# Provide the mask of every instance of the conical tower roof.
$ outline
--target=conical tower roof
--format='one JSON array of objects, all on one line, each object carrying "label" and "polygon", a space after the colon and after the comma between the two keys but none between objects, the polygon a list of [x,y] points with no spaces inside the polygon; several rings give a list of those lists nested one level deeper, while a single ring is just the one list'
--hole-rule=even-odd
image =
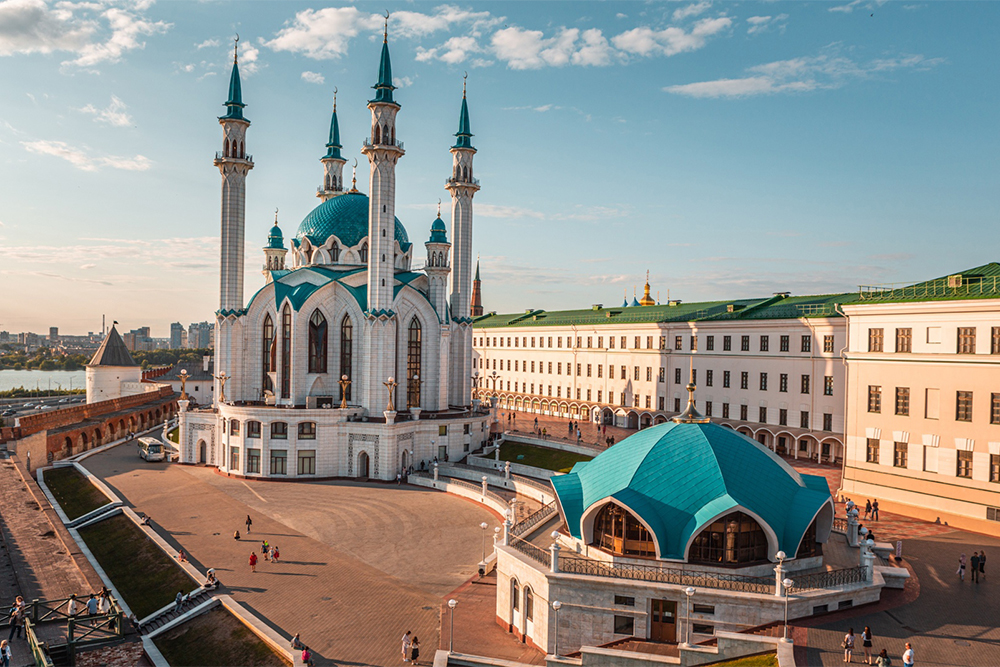
[{"label": "conical tower roof", "polygon": [[324,158],[344,159],[341,154],[342,145],[341,144],[339,126],[336,105],[336,97],[335,95],[329,135],[329,140],[326,146],[328,150]]},{"label": "conical tower roof", "polygon": [[392,91],[396,88],[392,83],[391,63],[387,41],[387,32],[386,32],[383,43],[380,62],[378,80],[375,86],[372,87],[376,90],[376,97],[370,102],[382,102],[396,104],[393,98]]},{"label": "conical tower roof", "polygon": [[88,365],[91,366],[107,366],[130,367],[138,366],[131,356],[122,338],[113,325],[106,337]]},{"label": "conical tower roof", "polygon": [[246,106],[242,101],[241,81],[238,66],[238,59],[234,46],[234,61],[231,75],[228,98],[224,105],[227,107],[227,113],[219,119],[222,120],[246,120],[243,115],[242,109]]}]

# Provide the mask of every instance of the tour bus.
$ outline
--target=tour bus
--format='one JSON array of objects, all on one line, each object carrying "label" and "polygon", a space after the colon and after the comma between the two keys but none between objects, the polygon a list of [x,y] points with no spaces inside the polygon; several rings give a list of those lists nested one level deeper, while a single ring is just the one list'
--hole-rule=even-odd
[{"label": "tour bus", "polygon": [[141,437],[138,442],[138,449],[139,457],[149,461],[162,461],[165,459],[164,444],[159,440],[152,437]]}]

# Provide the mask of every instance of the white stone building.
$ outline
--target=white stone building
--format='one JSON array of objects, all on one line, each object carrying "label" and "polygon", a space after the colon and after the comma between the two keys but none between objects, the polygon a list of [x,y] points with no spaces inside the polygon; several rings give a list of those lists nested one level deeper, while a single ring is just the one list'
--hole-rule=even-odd
[{"label": "white stone building", "polygon": [[87,365],[85,371],[86,403],[94,403],[159,390],[159,384],[142,382],[142,369],[132,358],[114,323],[104,340]]},{"label": "white stone building", "polygon": [[214,407],[181,414],[181,462],[213,465],[228,473],[250,477],[353,477],[394,478],[400,470],[438,459],[457,459],[486,439],[486,416],[473,405],[469,367],[471,363],[472,198],[480,186],[472,174],[473,149],[466,98],[463,93],[458,137],[451,149],[454,170],[445,183],[452,196],[451,244],[441,215],[432,222],[423,269],[414,268],[416,249],[395,213],[395,166],[405,153],[395,129],[400,106],[394,99],[387,38],[383,43],[375,97],[367,103],[372,115],[371,133],[360,150],[370,163],[370,196],[344,184],[342,149],[335,102],[317,207],[301,223],[292,241],[290,262],[276,218],[264,248],[264,284],[247,303],[243,299],[245,180],[254,164],[246,146],[249,121],[244,116],[238,65],[234,62],[226,114],[220,118],[224,143],[214,162],[222,174],[220,307],[216,322]]}]

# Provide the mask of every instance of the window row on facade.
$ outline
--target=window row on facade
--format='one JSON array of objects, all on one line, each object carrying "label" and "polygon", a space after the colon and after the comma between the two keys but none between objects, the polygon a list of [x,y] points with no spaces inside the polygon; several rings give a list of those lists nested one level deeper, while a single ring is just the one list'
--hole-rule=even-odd
[{"label": "window row on facade", "polygon": [[[956,331],[955,348],[955,354],[976,354],[977,327],[957,327]],[[913,330],[910,326],[905,328],[895,328],[894,332],[895,338],[894,353],[913,353]],[[886,352],[885,337],[885,328],[868,328],[868,352]],[[925,331],[927,345],[935,345],[942,344],[942,327],[936,326],[928,326]],[[1000,354],[1000,327],[995,326],[990,329],[990,354]]]},{"label": "window row on facade", "polygon": [[[955,392],[955,407],[954,416],[956,422],[973,422],[973,391],[964,391],[960,390]],[[924,393],[924,419],[940,419],[940,390],[935,388],[925,388]],[[910,387],[895,387],[894,400],[894,415],[899,416],[910,416],[911,392]],[[882,413],[883,389],[882,385],[868,385],[867,409],[869,413]],[[989,424],[1000,425],[1000,393],[990,393]]]},{"label": "window row on facade", "polygon": [[[476,337],[475,347],[515,348],[598,349],[668,350],[668,336],[631,336],[634,345],[628,346],[630,336],[576,336],[574,345],[574,336],[483,336]],[[705,334],[674,335],[672,349],[678,351],[699,351],[699,340],[704,340],[704,351],[720,350],[724,352],[734,351],[734,339],[738,339],[740,352],[771,352],[771,338],[777,339],[777,347],[774,351],[791,352],[793,336],[789,335],[773,336],[769,334],[736,336]],[[798,335],[797,352],[812,353],[813,335]],[[835,336],[831,334],[822,336],[824,354],[835,353]],[[658,346],[654,348],[654,341],[658,337]],[[717,341],[722,346],[717,349]]]},{"label": "window row on facade", "polygon": [[[956,464],[954,473],[956,477],[969,479],[973,477],[974,454],[972,450],[956,450]],[[892,459],[891,463],[893,467],[906,469],[910,467],[910,444],[905,442],[893,442]],[[868,438],[866,442],[866,462],[877,465],[890,463],[881,461],[881,441],[873,438]],[[993,483],[1000,483],[1000,454],[989,454],[989,481]],[[926,462],[919,462],[923,471],[931,471]],[[926,455],[926,448],[922,445],[917,445],[919,452]]]}]

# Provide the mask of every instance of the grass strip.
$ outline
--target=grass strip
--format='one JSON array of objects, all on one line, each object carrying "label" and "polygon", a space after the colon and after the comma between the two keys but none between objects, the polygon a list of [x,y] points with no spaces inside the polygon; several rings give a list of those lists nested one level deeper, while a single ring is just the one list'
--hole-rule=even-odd
[{"label": "grass strip", "polygon": [[86,478],[73,467],[62,467],[46,470],[44,474],[44,480],[50,491],[69,519],[73,520],[109,503],[109,499]]},{"label": "grass strip", "polygon": [[506,442],[500,446],[500,456],[501,460],[512,462],[559,472],[569,472],[575,463],[582,461],[590,461],[593,457],[566,451],[519,443]]},{"label": "grass strip", "polygon": [[154,638],[154,643],[172,667],[193,667],[207,665],[222,667],[287,667],[288,663],[240,621],[224,608],[216,607]]}]

